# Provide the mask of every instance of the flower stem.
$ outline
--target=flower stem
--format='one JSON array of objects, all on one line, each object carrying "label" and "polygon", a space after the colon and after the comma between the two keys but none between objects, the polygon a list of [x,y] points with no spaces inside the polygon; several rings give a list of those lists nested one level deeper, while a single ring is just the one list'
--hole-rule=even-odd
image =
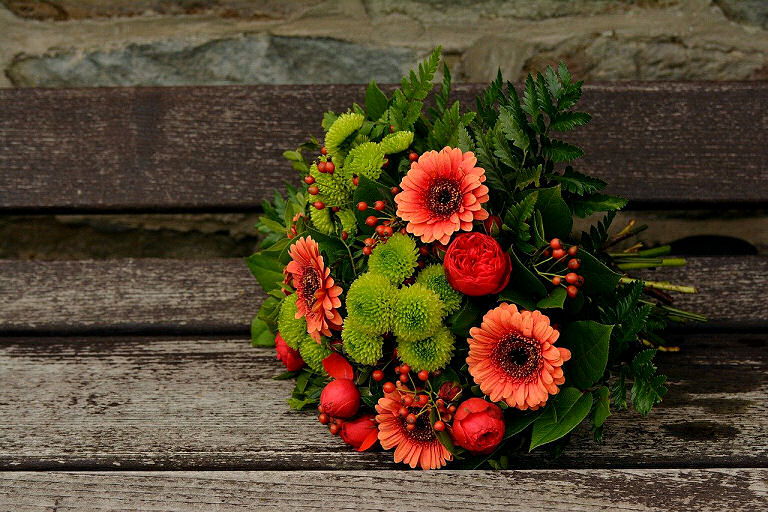
[{"label": "flower stem", "polygon": [[650,288],[669,291],[692,294],[698,292],[696,288],[691,286],[677,285],[668,282],[646,281],[625,277],[620,278],[620,283],[627,284],[639,281],[643,282],[645,287]]},{"label": "flower stem", "polygon": [[617,267],[622,270],[630,270],[663,267],[680,267],[686,265],[686,260],[683,258],[638,258],[633,260],[630,262],[617,264]]}]

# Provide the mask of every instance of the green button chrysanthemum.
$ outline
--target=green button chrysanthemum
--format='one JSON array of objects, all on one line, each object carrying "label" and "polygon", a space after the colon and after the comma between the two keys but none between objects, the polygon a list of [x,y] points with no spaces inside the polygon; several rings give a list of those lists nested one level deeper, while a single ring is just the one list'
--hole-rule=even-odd
[{"label": "green button chrysanthemum", "polygon": [[434,264],[428,266],[421,271],[416,278],[416,282],[422,284],[429,289],[436,293],[444,304],[446,314],[450,314],[459,309],[462,299],[462,294],[453,289],[447,280],[443,265],[439,264]]},{"label": "green button chrysanthemum", "polygon": [[278,316],[278,330],[288,346],[297,350],[301,342],[308,337],[307,330],[307,325],[304,318],[295,318],[297,311],[297,294],[294,293],[283,300]]},{"label": "green button chrysanthemum", "polygon": [[422,340],[406,342],[401,340],[398,344],[398,355],[402,361],[410,366],[415,371],[425,370],[429,371],[433,371],[444,368],[451,360],[453,353],[455,338],[451,331],[447,328],[441,328],[436,333],[429,337]]},{"label": "green button chrysanthemum", "polygon": [[369,271],[381,274],[385,276],[395,285],[400,285],[403,281],[411,276],[417,265],[418,250],[417,252],[415,241],[410,237],[401,233],[396,233],[385,243],[378,244],[373,250],[368,261],[368,265]]},{"label": "green button chrysanthemum", "polygon": [[331,216],[330,208],[326,208],[319,210],[313,207],[310,207],[310,216],[313,224],[317,230],[324,234],[329,235],[334,232],[334,225]]},{"label": "green button chrysanthemum", "polygon": [[345,172],[362,176],[375,180],[380,176],[384,159],[384,153],[377,143],[367,142],[355,147],[350,151],[345,160],[344,165]]},{"label": "green button chrysanthemum", "polygon": [[393,154],[401,152],[408,148],[413,141],[414,133],[409,131],[398,131],[384,137],[380,143],[381,148],[385,154]]},{"label": "green button chrysanthemum", "polygon": [[331,354],[331,349],[327,347],[325,342],[318,344],[315,340],[308,336],[306,336],[301,342],[299,346],[299,351],[302,358],[312,370],[318,373],[326,373],[321,361]]},{"label": "green button chrysanthemum", "polygon": [[310,198],[310,202],[317,200],[323,201],[328,207],[335,206],[340,206],[351,202],[352,196],[352,183],[351,178],[347,178],[342,171],[331,173],[321,173],[317,168],[317,164],[313,163],[310,169],[310,174],[315,180],[319,193],[315,196]]},{"label": "green button chrysanthemum", "polygon": [[392,332],[401,341],[414,341],[423,339],[434,334],[442,324],[443,312],[443,304],[435,293],[419,283],[399,290],[393,303]]},{"label": "green button chrysanthemum", "polygon": [[383,337],[378,334],[369,334],[363,327],[364,321],[355,317],[349,316],[345,319],[341,335],[344,348],[351,359],[360,364],[369,365],[373,365],[382,358]]},{"label": "green button chrysanthemum", "polygon": [[346,305],[348,315],[356,317],[360,330],[371,334],[382,334],[390,330],[392,314],[392,301],[397,291],[384,275],[368,272],[354,281],[347,292]]},{"label": "green button chrysanthemum", "polygon": [[325,136],[325,145],[328,152],[337,160],[341,161],[345,155],[341,148],[346,139],[362,126],[365,118],[362,114],[352,113],[346,113],[340,115],[333,123],[328,130]]}]

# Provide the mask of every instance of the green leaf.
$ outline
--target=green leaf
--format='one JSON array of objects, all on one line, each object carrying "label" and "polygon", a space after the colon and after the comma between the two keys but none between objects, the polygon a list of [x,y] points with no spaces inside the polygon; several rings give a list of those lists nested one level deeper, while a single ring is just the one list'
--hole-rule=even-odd
[{"label": "green leaf", "polygon": [[554,162],[565,162],[577,159],[583,156],[583,150],[577,146],[565,142],[557,139],[551,139],[549,144],[543,147],[542,150],[543,155]]},{"label": "green leaf", "polygon": [[662,375],[657,375],[648,380],[636,379],[633,384],[631,391],[632,402],[634,407],[641,415],[646,416],[654,405],[661,402],[664,395],[667,391],[667,387],[665,386],[666,376]]},{"label": "green leaf", "polygon": [[284,278],[283,271],[283,265],[277,259],[258,253],[256,253],[246,258],[246,262],[253,275],[257,279],[263,290],[267,292],[275,288],[279,288]]},{"label": "green leaf", "polygon": [[538,189],[538,196],[536,202],[536,209],[541,213],[546,236],[548,238],[568,238],[573,226],[573,220],[570,210],[562,197],[560,185],[550,188]]},{"label": "green leaf", "polygon": [[499,120],[502,131],[506,139],[510,141],[522,151],[527,151],[530,146],[530,139],[524,127],[520,123],[512,108],[508,107],[502,107],[499,111]]},{"label": "green leaf", "polygon": [[535,123],[540,114],[539,101],[536,86],[531,75],[529,74],[526,80],[522,103],[522,110],[532,117]]},{"label": "green leaf", "polygon": [[270,347],[275,345],[275,336],[270,329],[266,322],[257,317],[254,317],[251,324],[251,336],[252,346]]},{"label": "green leaf", "polygon": [[533,183],[538,187],[543,169],[542,164],[537,165],[539,166],[523,168],[515,174],[515,190],[521,190]]},{"label": "green leaf", "polygon": [[512,417],[507,419],[505,423],[506,425],[504,437],[505,440],[511,438],[524,430],[534,422],[546,409],[540,409],[536,411],[520,411],[514,408],[512,414],[508,414]]},{"label": "green leaf", "polygon": [[561,333],[558,345],[571,350],[571,360],[566,362],[563,370],[566,376],[566,382],[581,389],[589,388],[601,379],[606,369],[610,342],[610,336],[613,326],[602,324],[591,320],[572,322]]},{"label": "green leaf", "polygon": [[590,115],[584,112],[566,111],[557,114],[550,124],[550,129],[563,132],[570,130],[576,127],[586,125],[591,119]]},{"label": "green leaf", "polygon": [[538,196],[538,191],[533,191],[516,204],[512,205],[505,216],[502,229],[512,232],[512,237],[515,243],[522,241],[525,242],[531,239],[530,231],[530,227],[526,222],[532,215]]},{"label": "green leaf", "polygon": [[585,175],[576,171],[571,166],[567,166],[563,175],[554,175],[550,178],[561,184],[563,190],[578,195],[585,195],[594,193],[605,188],[606,184],[603,180]]},{"label": "green leaf", "polygon": [[602,386],[595,391],[595,403],[592,417],[594,426],[597,428],[601,427],[605,421],[611,414],[610,409],[609,390],[606,386]]},{"label": "green leaf", "polygon": [[509,302],[531,311],[537,309],[537,304],[536,299],[530,296],[530,294],[508,287],[499,294],[498,299],[501,302]]},{"label": "green leaf", "polygon": [[621,275],[611,270],[594,256],[580,247],[577,256],[581,263],[579,274],[583,276],[585,281],[583,288],[587,295],[606,295],[612,293],[615,289],[619,282]]},{"label": "green leaf", "polygon": [[528,309],[535,309],[535,304],[537,300],[547,296],[547,289],[538,277],[520,261],[514,250],[510,249],[509,252],[512,263],[512,274],[510,278],[510,284],[503,290],[499,296],[500,300],[508,300],[513,301],[514,291],[533,301],[534,308],[527,308],[523,303],[519,304]]},{"label": "green leaf", "polygon": [[[435,435],[442,445],[452,454],[458,459],[462,459],[458,456],[464,451],[458,448],[454,445],[448,432],[444,431],[439,432],[434,430]],[[435,408],[430,408],[430,424],[434,424],[438,420],[437,411]]]},{"label": "green leaf", "polygon": [[468,337],[470,328],[474,326],[478,326],[481,322],[481,317],[486,311],[477,304],[471,299],[466,299],[458,311],[447,317],[446,322],[450,327],[452,332],[456,335],[464,338]]},{"label": "green leaf", "polygon": [[534,421],[529,452],[537,447],[557,440],[565,436],[580,424],[587,416],[591,410],[592,402],[592,394],[584,394],[577,389],[570,387],[565,387],[552,399],[552,403],[546,407],[546,412]]},{"label": "green leaf", "polygon": [[548,296],[542,299],[537,303],[536,308],[539,309],[550,309],[554,308],[558,309],[562,309],[565,302],[567,296],[567,292],[565,288],[559,286],[551,291]]},{"label": "green leaf", "polygon": [[572,200],[570,204],[575,215],[584,218],[596,212],[600,212],[620,210],[627,204],[628,200],[621,197],[602,194],[592,194],[585,197]]},{"label": "green leaf", "polygon": [[375,121],[379,119],[383,115],[387,108],[388,104],[388,100],[385,94],[380,89],[374,81],[371,81],[366,91],[365,100],[365,106],[367,113],[368,119]]}]

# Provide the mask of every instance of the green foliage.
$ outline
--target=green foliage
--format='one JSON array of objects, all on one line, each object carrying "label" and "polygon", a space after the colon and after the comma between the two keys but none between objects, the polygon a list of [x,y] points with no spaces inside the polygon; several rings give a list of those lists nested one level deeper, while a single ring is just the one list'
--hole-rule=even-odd
[{"label": "green foliage", "polygon": [[527,222],[533,214],[535,205],[538,197],[538,190],[526,195],[519,203],[511,205],[504,218],[502,229],[511,233],[513,242],[520,251],[526,253],[533,251],[536,248],[532,246],[527,242],[531,239],[530,226]]},{"label": "green foliage", "polygon": [[611,389],[611,398],[618,409],[627,408],[627,380],[632,379],[631,396],[632,406],[642,415],[647,415],[655,404],[660,403],[667,390],[665,385],[666,377],[656,373],[657,369],[652,361],[657,349],[648,349],[640,352],[633,358],[630,364],[621,366],[618,376]]},{"label": "green foliage", "polygon": [[529,451],[537,447],[557,440],[568,434],[586,418],[592,408],[592,395],[584,393],[573,387],[564,387],[553,397],[543,413],[533,423]]},{"label": "green foliage", "polygon": [[385,94],[380,89],[374,81],[371,81],[366,91],[365,100],[365,105],[367,118],[372,121],[376,121],[386,112],[388,104],[388,100]]},{"label": "green foliage", "polygon": [[417,72],[412,71],[402,79],[401,88],[395,91],[391,101],[391,105],[389,109],[390,121],[396,129],[411,130],[421,114],[423,102],[433,87],[432,81],[438,68],[441,51],[441,47],[437,47],[425,61],[419,65]]},{"label": "green foliage", "polygon": [[610,228],[612,222],[616,215],[616,211],[610,211],[599,221],[590,227],[589,233],[583,231],[580,240],[580,246],[585,250],[595,254],[601,252],[609,238],[608,231]]},{"label": "green foliage", "polygon": [[296,373],[296,384],[290,398],[287,401],[291,409],[298,410],[306,409],[318,403],[323,389],[328,382],[327,377],[322,373],[317,373],[309,369],[305,368]]},{"label": "green foliage", "polygon": [[610,337],[613,326],[599,323],[590,320],[571,322],[562,332],[558,344],[563,347],[568,348],[571,352],[571,359],[563,365],[567,384],[583,389],[589,388],[600,380],[605,372],[608,360]]},{"label": "green foliage", "polygon": [[567,166],[563,174],[551,176],[553,180],[561,184],[563,190],[567,192],[582,196],[595,193],[606,188],[606,183],[598,178],[594,178],[578,172],[574,170],[571,166]]}]

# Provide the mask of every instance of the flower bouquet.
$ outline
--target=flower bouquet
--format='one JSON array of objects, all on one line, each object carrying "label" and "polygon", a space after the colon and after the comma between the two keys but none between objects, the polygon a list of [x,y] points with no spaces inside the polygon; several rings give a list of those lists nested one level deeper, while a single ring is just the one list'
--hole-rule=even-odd
[{"label": "flower bouquet", "polygon": [[[357,450],[394,449],[394,461],[426,469],[438,468],[453,460],[465,467],[504,467],[510,453],[545,445],[559,453],[574,428],[588,420],[598,441],[611,411],[631,406],[645,416],[665,393],[665,376],[657,374],[652,358],[665,344],[660,334],[669,321],[704,320],[698,315],[672,308],[669,291],[695,292],[689,287],[635,279],[626,270],[681,264],[681,260],[664,258],[668,248],[647,248],[640,242],[619,251],[615,246],[642,231],[632,223],[611,235],[611,220],[627,200],[602,193],[606,183],[577,171],[570,163],[582,156],[582,149],[559,138],[562,134],[590,122],[589,114],[575,110],[583,84],[572,79],[564,64],[527,78],[521,95],[499,75],[476,99],[476,111],[462,111],[458,102],[450,102],[451,77],[447,65],[428,109],[424,103],[432,91],[440,54],[439,47],[388,96],[373,81],[366,90],[364,106],[355,104],[345,113],[326,112],[322,120],[323,142],[313,138],[295,151],[284,152],[305,183],[266,203],[257,227],[263,237],[259,250],[246,261],[268,296],[251,326],[254,345],[273,345],[287,371],[275,378],[297,381],[287,405],[298,410],[317,408],[319,423]],[[603,215],[588,231],[573,237],[573,216]]]}]

